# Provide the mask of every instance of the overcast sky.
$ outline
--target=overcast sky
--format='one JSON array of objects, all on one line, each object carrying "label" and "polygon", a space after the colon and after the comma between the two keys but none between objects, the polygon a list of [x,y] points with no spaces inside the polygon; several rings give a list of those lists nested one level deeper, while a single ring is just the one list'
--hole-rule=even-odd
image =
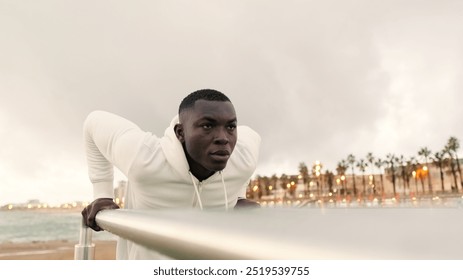
[{"label": "overcast sky", "polygon": [[337,163],[351,153],[362,159],[369,152],[383,158],[388,152],[411,157],[423,146],[435,152],[442,149],[451,135],[463,142],[463,1],[362,0],[356,1],[235,0],[161,1],[78,1],[64,0],[28,1],[0,0],[0,204],[24,202],[33,198],[52,203],[92,199],[92,190],[88,177],[82,138],[82,122],[88,113],[97,109],[117,113],[137,123],[142,129],[161,135],[175,113],[182,98],[189,93],[200,88],[215,88],[227,94],[235,105],[239,122],[253,127],[263,137],[257,174],[264,175],[297,173],[300,161],[310,166],[318,159],[334,173]]}]

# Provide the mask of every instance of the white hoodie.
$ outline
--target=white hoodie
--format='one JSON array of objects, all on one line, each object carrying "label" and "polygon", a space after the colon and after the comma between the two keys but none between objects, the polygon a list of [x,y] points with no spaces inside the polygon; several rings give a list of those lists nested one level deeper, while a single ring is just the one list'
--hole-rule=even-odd
[{"label": "white hoodie", "polygon": [[[113,166],[117,167],[128,179],[128,183],[125,201],[125,209],[155,209],[200,207],[207,209],[226,209],[235,207],[238,197],[245,197],[246,188],[256,167],[261,139],[257,133],[248,127],[244,126],[237,126],[238,139],[234,150],[223,172],[217,172],[207,179],[200,182],[189,172],[189,166],[182,146],[175,134],[174,127],[178,122],[178,116],[174,117],[170,125],[165,131],[164,136],[160,138],[151,133],[142,131],[137,125],[123,118],[107,112],[96,111],[89,114],[84,124],[84,133],[88,166],[90,180],[93,184],[94,198],[113,197]],[[117,259],[152,259],[161,257],[155,252],[149,251],[129,241],[120,239],[118,243]]]}]

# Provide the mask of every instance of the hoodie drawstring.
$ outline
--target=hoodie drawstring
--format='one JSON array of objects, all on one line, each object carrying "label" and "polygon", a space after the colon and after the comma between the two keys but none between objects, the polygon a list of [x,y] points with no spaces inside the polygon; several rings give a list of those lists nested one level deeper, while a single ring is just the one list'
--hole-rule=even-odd
[{"label": "hoodie drawstring", "polygon": [[228,197],[225,184],[223,176],[222,171],[219,171],[219,175],[220,173],[223,188],[225,201],[225,210],[228,211]]},{"label": "hoodie drawstring", "polygon": [[[200,209],[203,210],[203,207],[201,197],[199,191],[199,189],[196,183],[196,181],[191,171],[189,171],[190,177],[192,182],[194,186],[195,192],[198,202]],[[225,210],[228,211],[228,197],[224,180],[223,176],[222,171],[219,171],[221,178],[224,194],[225,206]]]},{"label": "hoodie drawstring", "polygon": [[195,181],[194,177],[190,171],[189,170],[190,177],[192,182],[194,186],[196,197],[197,197],[200,209],[203,210],[203,208],[201,198],[199,192],[198,187]]}]

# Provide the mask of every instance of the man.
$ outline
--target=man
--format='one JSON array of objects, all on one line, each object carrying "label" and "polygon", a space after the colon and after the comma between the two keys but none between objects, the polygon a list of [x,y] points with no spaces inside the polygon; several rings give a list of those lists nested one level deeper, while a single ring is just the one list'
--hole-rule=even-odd
[{"label": "man", "polygon": [[[208,88],[194,92],[184,98],[179,107],[178,115],[174,118],[162,137],[145,132],[128,120],[106,112],[98,111],[92,112],[87,118],[84,124],[84,133],[90,181],[93,183],[94,201],[82,211],[85,223],[94,230],[101,231],[100,227],[96,224],[95,217],[99,210],[120,208],[113,201],[113,166],[117,167],[129,179],[125,200],[125,209],[158,209],[175,208],[228,209],[243,206],[259,207],[257,203],[244,199],[247,185],[256,168],[261,138],[255,131],[245,126],[237,126],[237,119],[233,104],[223,93]],[[119,239],[117,253],[117,259],[150,259],[163,257],[127,240]]]}]

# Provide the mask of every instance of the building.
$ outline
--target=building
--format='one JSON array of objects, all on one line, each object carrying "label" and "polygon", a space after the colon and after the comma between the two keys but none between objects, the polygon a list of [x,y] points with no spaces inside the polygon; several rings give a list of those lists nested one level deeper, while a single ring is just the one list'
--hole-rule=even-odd
[{"label": "building", "polygon": [[122,207],[123,207],[125,201],[125,197],[127,189],[127,181],[123,181],[123,179],[121,182],[120,180],[114,190],[114,197],[115,203]]},{"label": "building", "polygon": [[[428,166],[421,165],[414,170],[408,168],[399,166],[394,169],[394,177],[392,170],[387,168],[381,173],[370,174],[370,172],[351,174],[340,175],[319,173],[311,176],[304,182],[300,175],[284,175],[278,178],[274,176],[271,178],[263,176],[259,176],[251,181],[248,188],[247,196],[251,199],[278,199],[306,197],[323,197],[340,195],[361,196],[384,196],[382,197],[429,195],[452,194],[458,192],[463,192],[463,181],[456,167],[454,168],[455,172],[455,177],[448,167],[442,170],[442,176],[439,168],[432,164],[428,164]],[[459,164],[463,166],[462,159]]]}]

